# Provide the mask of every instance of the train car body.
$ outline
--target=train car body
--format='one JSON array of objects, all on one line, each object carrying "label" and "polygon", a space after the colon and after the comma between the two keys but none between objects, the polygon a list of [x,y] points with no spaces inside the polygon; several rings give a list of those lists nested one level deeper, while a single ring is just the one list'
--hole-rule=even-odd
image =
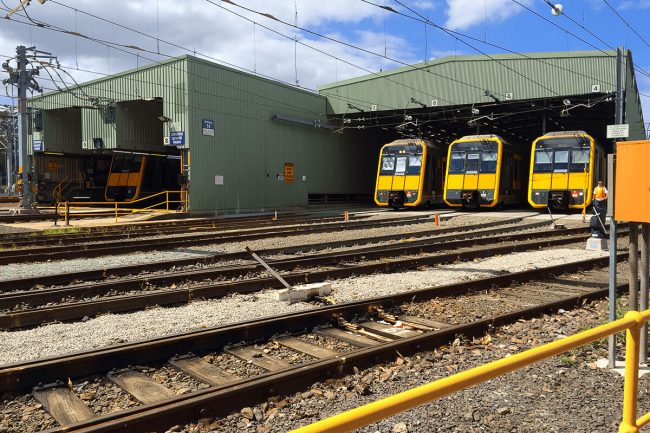
[{"label": "train car body", "polygon": [[380,151],[374,199],[376,204],[383,207],[392,207],[393,209],[423,207],[441,203],[442,180],[444,172],[444,160],[442,150],[437,146],[425,139],[399,139],[383,146]]},{"label": "train car body", "polygon": [[133,201],[147,195],[166,190],[175,190],[179,188],[177,182],[180,171],[180,161],[178,156],[172,155],[150,154],[131,152],[124,152],[114,151],[105,191],[105,200],[110,201]]},{"label": "train car body", "polygon": [[499,205],[518,204],[523,201],[524,183],[524,157],[500,137],[496,135],[471,135],[455,140],[449,147],[448,152],[444,190],[444,200],[449,206],[476,209],[480,207],[494,207]]},{"label": "train car body", "polygon": [[529,204],[534,208],[544,208],[548,206],[558,209],[582,209],[591,204],[593,190],[598,180],[604,180],[606,155],[604,149],[589,135],[583,131],[563,131],[548,133],[538,138],[532,143],[528,195]]}]

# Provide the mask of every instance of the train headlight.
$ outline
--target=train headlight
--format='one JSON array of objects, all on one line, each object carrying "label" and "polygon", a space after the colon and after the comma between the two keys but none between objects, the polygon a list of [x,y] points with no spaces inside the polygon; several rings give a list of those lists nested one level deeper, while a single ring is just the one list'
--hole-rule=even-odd
[{"label": "train headlight", "polygon": [[377,198],[376,196],[377,201],[381,203],[385,203],[388,202],[389,195],[389,191],[383,191],[383,190],[377,192]]},{"label": "train headlight", "polygon": [[418,191],[406,191],[405,193],[406,197],[406,201],[411,203],[416,201],[418,196]]}]

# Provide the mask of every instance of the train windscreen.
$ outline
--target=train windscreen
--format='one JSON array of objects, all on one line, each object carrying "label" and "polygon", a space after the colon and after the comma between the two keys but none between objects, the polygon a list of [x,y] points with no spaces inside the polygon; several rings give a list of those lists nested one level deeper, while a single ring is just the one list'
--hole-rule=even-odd
[{"label": "train windscreen", "polygon": [[539,140],[535,146],[534,159],[534,171],[541,173],[551,173],[584,172],[589,170],[590,152],[590,141],[585,137],[565,137],[551,139]]},{"label": "train windscreen", "polygon": [[392,146],[384,148],[382,152],[380,172],[381,175],[419,175],[422,165],[422,147],[418,145],[412,145],[410,146]]},{"label": "train windscreen", "polygon": [[474,141],[470,142],[460,142],[453,145],[450,157],[449,170],[449,174],[462,174],[467,173],[471,174],[482,173],[496,173],[498,156],[498,143],[494,141]]}]

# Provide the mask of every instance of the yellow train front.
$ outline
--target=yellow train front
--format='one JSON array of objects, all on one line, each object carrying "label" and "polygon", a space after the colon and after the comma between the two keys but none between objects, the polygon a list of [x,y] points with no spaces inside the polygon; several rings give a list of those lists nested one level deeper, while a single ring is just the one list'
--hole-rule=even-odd
[{"label": "yellow train front", "polygon": [[444,200],[449,206],[476,209],[480,207],[494,207],[498,205],[519,204],[523,199],[524,168],[522,155],[514,150],[512,146],[496,135],[470,135],[456,140],[449,146],[448,153],[444,194]]},{"label": "yellow train front", "polygon": [[593,189],[598,180],[604,180],[605,162],[605,153],[603,148],[595,142],[594,138],[583,131],[563,131],[548,133],[536,139],[532,145],[528,197],[529,204],[535,208],[544,208],[548,206],[557,209],[582,209],[591,204]]},{"label": "yellow train front", "polygon": [[180,161],[178,155],[153,154],[123,151],[114,151],[105,192],[105,200],[110,201],[125,202],[134,201],[151,194],[166,190],[178,190],[178,175],[180,171]]},{"label": "yellow train front", "polygon": [[440,149],[427,140],[421,139],[400,139],[387,144],[382,147],[380,152],[376,184],[374,200],[378,206],[391,207],[396,210],[403,207],[412,208],[420,206],[427,207],[441,202],[440,194],[435,192],[441,190],[444,165]]}]

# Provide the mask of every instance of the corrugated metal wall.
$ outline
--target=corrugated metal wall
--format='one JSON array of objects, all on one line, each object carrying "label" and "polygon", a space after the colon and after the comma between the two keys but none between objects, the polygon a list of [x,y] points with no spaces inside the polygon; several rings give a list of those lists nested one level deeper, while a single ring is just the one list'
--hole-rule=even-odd
[{"label": "corrugated metal wall", "polygon": [[625,123],[629,124],[630,133],[629,140],[642,140],[647,139],[644,120],[641,105],[641,101],[635,77],[633,61],[630,50],[624,58],[626,62],[625,93]]},{"label": "corrugated metal wall", "polygon": [[[170,127],[187,125],[188,109],[186,58],[183,57],[128,71],[105,78],[84,83],[78,88],[72,88],[72,92],[56,92],[31,99],[29,105],[35,109],[47,110],[68,107],[81,107],[81,143],[75,143],[71,140],[66,140],[66,148],[56,150],[72,153],[79,153],[82,148],[93,149],[93,138],[102,138],[106,149],[122,148],[129,149],[128,145],[141,141],[142,134],[132,127],[134,122],[130,122],[120,134],[123,143],[118,141],[116,132],[120,127],[116,107],[115,121],[111,121],[105,110],[101,109],[121,101],[146,100],[162,97],[164,115],[172,120],[164,124],[164,134],[168,135]],[[147,148],[151,150],[162,150],[162,141],[155,149]],[[45,151],[49,151],[45,143]],[[74,135],[78,132],[69,131]]]},{"label": "corrugated metal wall", "polygon": [[601,93],[614,91],[616,86],[615,72],[616,52],[589,52],[543,53],[529,53],[524,57],[517,55],[491,55],[497,62],[484,56],[453,56],[377,74],[320,86],[319,93],[329,97],[333,113],[342,114],[348,110],[348,100],[368,112],[375,103],[379,110],[406,108],[412,98],[431,106],[434,98],[439,106],[468,104],[490,101],[484,94],[484,90],[489,90],[503,100],[507,94],[512,94],[512,100],[541,98],[562,95],[576,95],[592,93],[592,85],[599,85]]},{"label": "corrugated metal wall", "polygon": [[[318,95],[190,57],[188,74],[191,106],[190,124],[184,129],[190,134],[191,170],[190,200],[192,211],[204,211],[218,209],[242,210],[307,205],[309,193],[334,193],[370,194],[374,177],[374,163],[368,164],[369,148],[353,144],[346,138],[327,130],[272,119],[272,115],[284,115],[309,121],[326,119],[326,99]],[[294,181],[288,184],[282,180],[285,162],[294,164]],[[203,135],[202,128],[203,119],[214,121],[214,136]]]}]

